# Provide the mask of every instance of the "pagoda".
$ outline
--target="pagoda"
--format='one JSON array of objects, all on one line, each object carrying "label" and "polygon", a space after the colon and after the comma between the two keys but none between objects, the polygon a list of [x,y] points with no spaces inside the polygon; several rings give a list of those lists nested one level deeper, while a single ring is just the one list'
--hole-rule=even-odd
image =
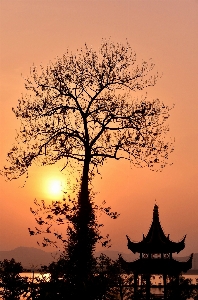
[{"label": "pagoda", "polygon": [[143,237],[142,241],[138,242],[132,242],[127,235],[128,244],[128,248],[134,253],[140,253],[140,258],[132,262],[127,263],[128,267],[134,274],[134,299],[138,299],[137,293],[138,289],[138,276],[143,275],[146,280],[146,299],[149,300],[150,298],[150,275],[163,275],[164,299],[167,299],[167,276],[174,276],[176,279],[177,285],[179,285],[179,275],[182,273],[187,271],[192,268],[192,263],[193,253],[190,257],[186,262],[180,262],[172,258],[172,253],[178,253],[185,248],[185,241],[186,235],[182,240],[178,242],[174,242],[170,240],[169,235],[166,236],[163,231],[159,218],[158,206],[155,204],[153,212],[153,218],[152,223],[147,235]]}]

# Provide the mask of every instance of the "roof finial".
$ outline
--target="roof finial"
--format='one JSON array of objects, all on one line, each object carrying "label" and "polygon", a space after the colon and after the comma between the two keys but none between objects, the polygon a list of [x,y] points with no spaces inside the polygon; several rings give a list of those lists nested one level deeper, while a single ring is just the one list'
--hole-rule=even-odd
[{"label": "roof finial", "polygon": [[155,198],[155,202],[154,209],[156,208],[157,210],[159,206],[158,207],[157,200]]},{"label": "roof finial", "polygon": [[[154,205],[153,214],[153,218],[156,217],[158,218],[159,217],[158,206],[157,204]],[[155,199],[155,201],[156,201],[156,200]]]}]

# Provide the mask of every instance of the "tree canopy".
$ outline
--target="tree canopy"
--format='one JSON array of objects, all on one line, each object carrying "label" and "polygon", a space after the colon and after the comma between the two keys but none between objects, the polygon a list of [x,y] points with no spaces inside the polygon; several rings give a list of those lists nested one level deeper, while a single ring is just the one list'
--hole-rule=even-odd
[{"label": "tree canopy", "polygon": [[87,46],[73,54],[68,51],[60,58],[51,63],[45,68],[32,66],[30,77],[26,81],[25,86],[27,93],[18,100],[18,106],[12,110],[21,122],[21,126],[16,138],[16,143],[8,154],[9,165],[4,168],[4,173],[8,179],[17,178],[28,171],[33,162],[43,165],[53,164],[60,160],[64,160],[64,168],[74,160],[90,167],[92,172],[94,167],[98,168],[108,158],[118,159],[122,158],[130,160],[134,165],[153,167],[156,162],[161,169],[167,164],[168,155],[172,148],[170,141],[165,140],[165,134],[169,128],[164,124],[171,110],[157,99],[151,100],[144,99],[132,100],[132,92],[145,89],[146,87],[155,85],[158,75],[149,76],[155,64],[143,61],[140,67],[136,62],[136,55],[129,45],[116,44],[104,40],[98,52]]}]

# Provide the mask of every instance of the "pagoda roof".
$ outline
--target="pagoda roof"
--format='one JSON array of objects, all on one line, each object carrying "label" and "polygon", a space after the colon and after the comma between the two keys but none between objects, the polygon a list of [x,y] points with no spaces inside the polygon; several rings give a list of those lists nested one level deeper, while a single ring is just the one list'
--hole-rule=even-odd
[{"label": "pagoda roof", "polygon": [[193,254],[191,254],[191,255],[187,261],[183,262],[178,261],[174,259],[138,259],[132,262],[127,262],[121,257],[120,256],[120,261],[123,268],[137,273],[140,274],[145,274],[149,272],[151,274],[162,274],[164,273],[168,275],[174,275],[179,274],[183,272],[187,272],[188,270],[192,268],[192,264]]},{"label": "pagoda roof", "polygon": [[169,239],[169,235],[166,236],[163,231],[159,218],[158,206],[156,205],[155,204],[153,211],[153,218],[152,223],[147,235],[145,237],[143,234],[143,240],[139,242],[132,242],[127,235],[128,244],[128,248],[134,253],[178,253],[185,248],[185,240],[186,236],[179,242],[174,242]]}]

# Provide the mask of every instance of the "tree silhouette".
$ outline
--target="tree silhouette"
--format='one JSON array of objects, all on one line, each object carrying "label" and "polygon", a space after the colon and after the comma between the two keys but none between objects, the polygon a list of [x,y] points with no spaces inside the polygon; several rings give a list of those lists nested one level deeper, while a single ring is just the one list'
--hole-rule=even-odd
[{"label": "tree silhouette", "polygon": [[28,169],[34,162],[43,165],[55,164],[59,160],[63,160],[63,169],[72,165],[75,160],[81,167],[81,178],[78,197],[78,210],[76,222],[76,234],[73,238],[77,261],[81,282],[85,282],[89,268],[88,264],[89,258],[92,254],[96,240],[93,225],[95,218],[91,200],[89,196],[89,183],[100,167],[108,159],[126,159],[136,166],[144,166],[162,168],[166,165],[169,154],[172,150],[172,143],[165,140],[165,133],[169,130],[165,123],[171,110],[157,99],[150,101],[146,99],[132,100],[132,92],[142,90],[147,87],[155,85],[158,75],[151,76],[154,64],[143,61],[140,66],[136,62],[136,55],[132,50],[128,42],[124,45],[119,43],[115,44],[110,41],[103,41],[98,52],[87,46],[73,54],[68,51],[62,57],[51,63],[45,68],[32,66],[30,77],[26,80],[25,87],[28,93],[18,100],[18,105],[13,111],[15,115],[21,122],[21,126],[16,138],[16,143],[8,154],[9,165],[4,168],[4,175],[11,180],[19,177],[24,174],[28,175]]},{"label": "tree silhouette", "polygon": [[21,299],[22,295],[26,294],[28,290],[28,284],[26,276],[25,278],[21,277],[19,273],[21,273],[23,270],[21,263],[16,262],[13,258],[10,260],[5,259],[2,261],[0,261],[0,295],[3,297],[0,299],[11,300],[17,300]]}]

